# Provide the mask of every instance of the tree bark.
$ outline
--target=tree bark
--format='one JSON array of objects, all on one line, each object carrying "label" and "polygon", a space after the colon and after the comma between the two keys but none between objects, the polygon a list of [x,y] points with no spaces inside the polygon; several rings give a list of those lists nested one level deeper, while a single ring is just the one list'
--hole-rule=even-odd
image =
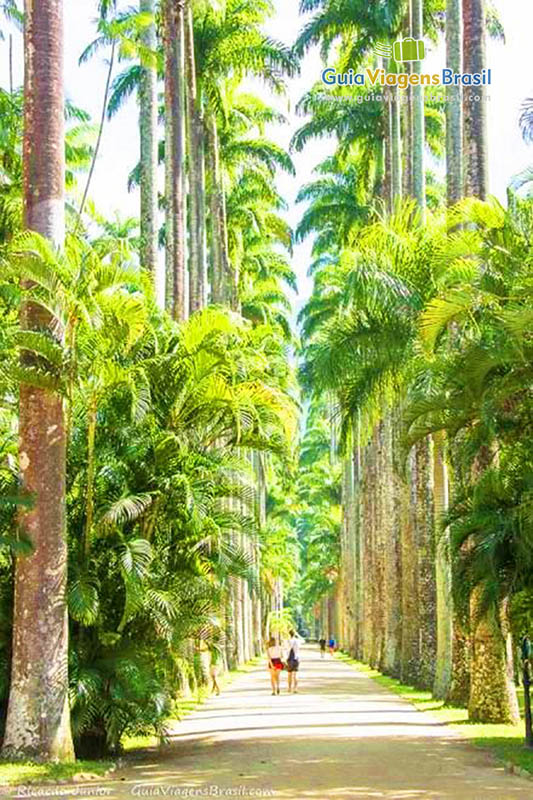
[{"label": "tree bark", "polygon": [[166,295],[165,304],[177,321],[186,319],[185,288],[185,146],[184,123],[184,50],[183,43],[184,21],[184,11],[183,0],[165,0],[163,8],[163,31],[165,59],[166,177],[166,220],[167,230],[166,267]]},{"label": "tree bark", "polygon": [[197,89],[194,41],[193,12],[189,2],[186,12],[185,30],[186,80],[188,157],[190,192],[189,198],[190,206],[190,241],[189,264],[189,310],[191,314],[205,306],[207,283],[205,271],[205,231],[204,227],[205,209],[205,172],[203,146],[203,123]]},{"label": "tree bark", "polygon": [[408,484],[402,483],[402,487],[400,511],[401,519],[401,564],[402,586],[402,635],[401,678],[402,682],[410,685],[417,684],[419,680],[420,658],[420,632],[419,613],[420,605],[418,593],[418,558],[416,542],[416,509],[417,463],[415,448],[409,453],[408,466]]},{"label": "tree bark", "polygon": [[[65,493],[66,447],[63,399],[53,392],[22,384],[20,388],[19,459],[22,487],[34,497],[34,508],[19,515],[21,534],[32,542],[34,549],[30,556],[16,558],[11,684],[3,749],[3,757],[66,761],[74,758],[68,699],[68,621],[66,601],[67,553],[65,522]],[[26,0],[24,44],[25,59],[23,164],[24,170],[24,219],[26,227],[41,234],[61,248],[64,238],[64,190],[65,176],[64,153],[63,4],[60,0],[38,3]],[[40,307],[26,303],[21,312],[21,326],[28,330],[56,330],[55,321]]]},{"label": "tree bark", "polygon": [[155,59],[157,44],[155,21],[155,0],[140,0],[139,7],[140,11],[154,16],[154,21],[142,31],[142,42],[145,47],[154,53],[154,63],[147,63],[142,66],[139,91],[140,112],[139,117],[140,145],[140,257],[141,265],[150,272],[155,280],[157,274],[158,260],[158,195],[157,184],[158,162],[158,117],[157,70]]},{"label": "tree bark", "polygon": [[394,439],[393,428],[393,419],[391,413],[387,412],[383,420],[384,438],[384,451],[383,470],[381,478],[384,494],[383,524],[385,529],[385,617],[386,622],[385,643],[383,661],[383,671],[387,674],[398,677],[400,673],[401,619],[401,573],[400,550],[400,533],[399,516],[397,512],[396,481],[394,473],[393,446]]},{"label": "tree bark", "polygon": [[230,304],[232,296],[232,284],[228,254],[225,194],[222,182],[217,124],[215,116],[211,115],[209,122],[208,142],[210,174],[210,206],[211,228],[212,276],[212,299],[214,303]]},{"label": "tree bark", "polygon": [[478,619],[479,594],[476,590],[471,598],[472,646],[470,685],[470,695],[468,707],[469,719],[476,722],[491,723],[505,723],[518,724],[520,720],[516,690],[513,680],[513,659],[508,612],[508,600],[502,603],[500,609],[500,619],[492,621],[485,618]]},{"label": "tree bark", "polygon": [[443,528],[442,519],[448,510],[449,502],[449,481],[443,434],[433,436],[434,442],[434,494],[436,537],[436,582],[437,604],[437,651],[435,677],[433,688],[433,694],[437,699],[447,699],[450,690],[452,675],[453,608],[451,569],[449,542],[449,528]]},{"label": "tree bark", "polygon": [[[464,125],[465,183],[465,196],[474,196],[484,200],[488,194],[488,127],[486,87],[466,87],[463,93]],[[463,51],[463,70],[468,73],[480,73],[487,66],[486,51],[486,33],[485,0],[463,0],[463,24],[464,28]]]},{"label": "tree bark", "polygon": [[418,685],[425,689],[433,689],[435,674],[437,622],[436,623],[437,611],[435,553],[434,490],[433,481],[433,450],[431,437],[415,445],[417,462],[416,491],[417,502],[416,513],[416,530],[418,573],[418,589],[420,630],[420,663]]},{"label": "tree bark", "polygon": [[[423,224],[425,217],[426,200],[425,165],[424,153],[425,147],[424,86],[413,86],[413,134],[412,149],[413,171],[413,195],[417,202]],[[412,37],[418,40],[424,37],[423,23],[423,0],[411,0],[412,6]],[[413,73],[420,75],[422,71],[422,62],[413,62]]]},{"label": "tree bark", "polygon": [[[463,194],[463,137],[462,90],[461,86],[448,87],[447,93],[446,114],[446,157],[447,179],[447,197],[448,205],[452,206],[460,200]],[[455,73],[462,73],[462,0],[447,0],[446,21],[446,38],[447,66]]]},{"label": "tree bark", "polygon": [[401,136],[401,107],[400,90],[396,86],[392,91],[390,108],[391,118],[391,137],[392,159],[392,177],[393,199],[393,209],[396,200],[402,196]]}]

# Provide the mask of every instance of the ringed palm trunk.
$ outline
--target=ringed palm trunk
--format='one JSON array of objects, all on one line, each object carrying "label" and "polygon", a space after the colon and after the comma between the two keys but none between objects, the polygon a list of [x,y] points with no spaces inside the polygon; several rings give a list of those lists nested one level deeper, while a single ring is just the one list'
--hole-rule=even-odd
[{"label": "ringed palm trunk", "polygon": [[401,519],[401,563],[402,585],[402,640],[401,681],[410,685],[419,683],[420,665],[420,629],[419,612],[420,608],[418,580],[418,557],[416,535],[416,502],[417,471],[418,465],[414,447],[408,458],[408,484],[402,483],[400,511]]},{"label": "ringed palm trunk", "polygon": [[401,136],[401,108],[400,89],[397,87],[393,87],[390,107],[391,119],[391,139],[392,163],[393,208],[397,199],[402,197]]},{"label": "ringed palm trunk", "polygon": [[373,578],[374,594],[374,623],[376,632],[374,656],[374,663],[379,669],[383,669],[384,663],[385,640],[386,632],[386,604],[385,595],[386,589],[385,582],[386,572],[385,563],[386,559],[385,554],[386,547],[385,534],[387,522],[384,511],[384,497],[386,489],[383,478],[384,472],[384,424],[382,420],[376,428],[374,439],[375,445],[375,468],[373,481],[375,498],[375,516],[374,520],[375,542],[375,554]]},{"label": "ringed palm trunk", "polygon": [[436,583],[437,605],[437,650],[435,679],[433,687],[433,694],[438,699],[447,699],[450,690],[452,675],[453,610],[452,595],[452,581],[450,556],[449,529],[443,527],[442,520],[448,509],[449,503],[449,482],[443,434],[433,436],[434,444],[434,492],[436,535]]},{"label": "ringed palm trunk", "polygon": [[[468,706],[469,718],[475,721],[487,723],[518,723],[519,717],[516,690],[513,680],[514,675],[513,660],[509,619],[509,599],[503,599],[493,619],[486,614],[481,616],[480,609],[481,602],[480,589],[475,588],[470,597],[470,620],[471,642],[470,677],[470,692]],[[473,473],[475,481],[493,457],[488,448],[481,448],[474,464]]]},{"label": "ringed palm trunk", "polygon": [[[150,272],[155,280],[158,263],[158,199],[157,182],[158,160],[158,138],[157,133],[158,121],[157,74],[156,62],[142,65],[139,94],[140,106],[139,122],[140,144],[140,237],[140,255],[141,265]],[[143,45],[155,54],[157,43],[155,23],[155,0],[140,0],[139,9],[142,13],[147,13],[154,17],[154,21],[143,30],[142,37]]]},{"label": "ringed palm trunk", "polygon": [[416,509],[418,580],[418,593],[420,605],[420,657],[419,684],[421,688],[433,689],[435,674],[437,627],[437,614],[435,545],[434,482],[434,456],[432,439],[428,438],[416,445],[417,470],[416,493]]},{"label": "ringed palm trunk", "polygon": [[[424,95],[424,87],[416,85],[413,89],[413,113],[412,117],[413,129],[412,151],[413,165],[413,195],[416,200],[423,220],[425,216],[426,196],[424,156],[425,140]],[[416,39],[422,39],[424,35],[423,24],[423,0],[411,0],[412,6],[412,36]],[[413,73],[420,75],[422,71],[422,62],[413,62]]]},{"label": "ringed palm trunk", "polygon": [[396,489],[394,472],[393,429],[392,415],[388,411],[383,420],[384,447],[382,477],[384,505],[383,510],[383,521],[385,537],[384,551],[385,565],[384,584],[385,595],[384,599],[386,627],[385,634],[385,643],[383,661],[383,671],[390,675],[398,677],[400,669],[401,595],[400,572],[401,568],[400,561],[399,539],[400,533],[399,518],[396,512]]},{"label": "ringed palm trunk", "polygon": [[232,283],[229,264],[225,193],[222,180],[220,161],[220,151],[216,118],[212,113],[209,120],[208,142],[211,186],[210,191],[211,243],[213,278],[212,297],[214,303],[230,304],[232,295]]},{"label": "ringed palm trunk", "polygon": [[[475,592],[471,600],[471,645],[469,715],[473,719],[485,722],[504,722],[516,720],[517,715],[516,692],[512,679],[512,650],[509,645],[509,634],[507,601],[503,603],[500,609],[499,625],[478,619],[477,611],[479,600]],[[463,98],[464,120],[464,144],[466,169],[465,180],[465,194],[485,199],[488,193],[487,95],[484,87],[476,87],[476,93],[466,90]],[[486,66],[486,19],[485,0],[463,0],[463,20],[464,32],[463,51],[464,69],[468,72],[481,72]],[[484,468],[480,457],[476,469]],[[475,102],[475,96],[480,96],[482,100]]]},{"label": "ringed palm trunk", "polygon": [[[437,671],[434,692],[435,696],[462,707],[467,704],[470,690],[470,640],[462,625],[458,615],[453,612],[452,588],[453,578],[449,553],[449,531],[441,532],[442,539],[437,560],[438,602],[439,614]],[[463,164],[463,125],[462,86],[448,88],[446,111],[446,133],[447,198],[448,206],[453,206],[462,198],[464,189]],[[457,73],[463,72],[463,37],[462,22],[463,0],[447,0],[446,31],[447,66]],[[451,628],[451,663],[448,674],[448,649]],[[443,485],[443,497],[447,488]]]},{"label": "ringed palm trunk", "polygon": [[507,599],[500,606],[500,620],[479,619],[478,610],[480,595],[476,590],[471,599],[471,623],[473,627],[472,646],[472,667],[470,679],[470,695],[468,707],[469,719],[476,722],[491,723],[506,723],[519,724],[520,717],[513,672],[513,659]]},{"label": "ringed palm trunk", "polygon": [[[70,761],[74,758],[68,699],[68,623],[66,602],[67,552],[65,521],[65,500],[66,444],[63,399],[54,392],[23,384],[20,388],[19,461],[23,489],[35,497],[33,509],[21,514],[19,520],[21,534],[33,543],[33,553],[16,559],[11,682],[3,750],[4,756],[42,760]],[[23,160],[24,170],[24,219],[26,227],[41,234],[61,248],[64,237],[64,183],[63,0],[38,3],[28,0],[25,4],[25,55]],[[28,330],[53,329],[54,320],[39,307],[26,303],[21,312],[21,325]]]},{"label": "ringed palm trunk", "polygon": [[[481,86],[466,88],[463,95],[464,123],[464,148],[466,169],[465,180],[465,195],[486,199],[488,192],[488,132],[486,87]],[[486,27],[485,0],[463,0],[463,24],[464,28],[463,51],[464,72],[480,73],[487,66],[486,53]],[[476,102],[475,97],[482,98]]]},{"label": "ringed palm trunk", "polygon": [[203,125],[197,87],[194,41],[193,12],[189,1],[186,8],[185,31],[185,47],[186,83],[188,154],[190,191],[190,233],[189,278],[190,283],[189,298],[189,310],[192,314],[206,305],[207,281],[205,271],[205,231],[204,227],[205,213],[205,175]]},{"label": "ringed palm trunk", "polygon": [[184,0],[165,0],[163,11],[163,30],[165,61],[166,177],[166,219],[167,233],[166,262],[166,294],[165,305],[175,319],[180,321],[186,318],[185,291],[185,183],[184,81]]},{"label": "ringed palm trunk", "polygon": [[[462,90],[461,86],[448,87],[446,109],[446,157],[447,179],[447,197],[448,205],[452,206],[460,200],[463,194],[463,135]],[[455,73],[462,73],[462,0],[447,0],[446,23],[446,36],[447,66]]]}]

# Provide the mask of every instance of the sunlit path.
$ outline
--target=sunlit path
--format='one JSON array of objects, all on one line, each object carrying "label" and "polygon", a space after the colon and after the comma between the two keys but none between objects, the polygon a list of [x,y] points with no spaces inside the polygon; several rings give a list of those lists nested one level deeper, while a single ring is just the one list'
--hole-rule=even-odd
[{"label": "sunlit path", "polygon": [[329,658],[321,660],[314,648],[306,646],[302,655],[301,687],[299,695],[283,695],[272,697],[265,668],[259,667],[235,681],[220,697],[211,700],[172,732],[172,745],[163,753],[155,752],[117,777],[110,785],[109,797],[154,796],[218,796],[339,799],[368,798],[436,798],[440,800],[532,798],[532,784],[494,767],[487,754],[472,748],[448,728],[347,665]]}]

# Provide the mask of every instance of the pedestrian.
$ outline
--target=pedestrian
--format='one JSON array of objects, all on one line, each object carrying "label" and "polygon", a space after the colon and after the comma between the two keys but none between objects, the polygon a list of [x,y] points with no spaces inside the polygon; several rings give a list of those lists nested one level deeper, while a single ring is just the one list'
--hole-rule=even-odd
[{"label": "pedestrian", "polygon": [[283,667],[282,654],[282,650],[274,637],[271,637],[268,642],[267,650],[268,666],[271,681],[272,695],[280,695],[280,677]]},{"label": "pedestrian", "polygon": [[288,678],[288,689],[289,693],[297,693],[298,687],[299,654],[300,646],[300,639],[294,629],[291,629],[289,633],[288,648],[287,666]]},{"label": "pedestrian", "polygon": [[326,648],[326,644],[327,644],[326,640],[323,636],[319,641],[320,650],[321,658],[325,658]]},{"label": "pedestrian", "polygon": [[221,654],[216,644],[210,648],[210,675],[212,682],[211,692],[220,695],[220,689],[218,683],[218,677],[220,669],[220,664]]},{"label": "pedestrian", "polygon": [[328,644],[330,653],[333,657],[335,650],[336,646],[336,642],[334,637],[331,637]]}]

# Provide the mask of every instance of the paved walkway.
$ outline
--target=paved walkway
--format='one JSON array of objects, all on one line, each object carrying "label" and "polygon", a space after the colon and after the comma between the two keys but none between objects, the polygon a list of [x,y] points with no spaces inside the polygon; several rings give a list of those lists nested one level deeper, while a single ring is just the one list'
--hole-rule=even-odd
[{"label": "paved walkway", "polygon": [[110,798],[153,797],[274,797],[280,800],[355,800],[371,798],[437,798],[441,800],[533,800],[533,782],[508,774],[495,766],[487,754],[472,747],[442,723],[393,694],[347,664],[328,658],[321,660],[313,647],[305,647],[302,654],[301,687],[298,695],[287,695],[285,673],[283,695],[271,697],[267,672],[263,665],[235,680],[221,696],[212,699],[173,730],[171,747],[129,768],[110,784]]}]

